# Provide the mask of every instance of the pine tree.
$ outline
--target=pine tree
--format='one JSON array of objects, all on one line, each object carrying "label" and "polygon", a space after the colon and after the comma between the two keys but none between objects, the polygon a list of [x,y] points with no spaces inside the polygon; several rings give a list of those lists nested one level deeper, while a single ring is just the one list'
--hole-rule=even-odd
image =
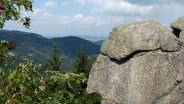
[{"label": "pine tree", "polygon": [[89,64],[89,58],[85,53],[83,50],[83,48],[81,48],[78,56],[76,60],[75,65],[76,73],[81,74],[79,73],[83,73],[87,76],[89,76],[85,74],[87,74],[87,71],[89,67],[88,68]]},{"label": "pine tree", "polygon": [[60,67],[62,63],[61,55],[58,49],[57,48],[56,44],[54,43],[52,47],[52,50],[50,54],[50,57],[48,65],[49,66],[49,70],[58,71],[60,70]]}]

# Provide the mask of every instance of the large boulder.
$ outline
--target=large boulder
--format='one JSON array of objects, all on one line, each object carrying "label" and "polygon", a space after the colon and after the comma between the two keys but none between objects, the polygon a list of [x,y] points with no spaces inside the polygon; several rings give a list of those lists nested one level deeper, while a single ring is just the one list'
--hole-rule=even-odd
[{"label": "large boulder", "polygon": [[102,104],[183,104],[184,100],[184,50],[182,47],[182,42],[178,38],[159,23],[152,20],[149,20],[140,22],[123,26],[119,26],[113,29],[108,39],[104,43],[101,49],[101,54],[97,58],[95,63],[94,63],[89,76],[87,90],[88,93],[99,92],[102,96]]},{"label": "large boulder", "polygon": [[107,54],[109,57],[119,59],[119,60],[128,56],[132,54],[134,54],[134,52],[141,51],[148,51],[158,49],[162,48],[161,49],[164,51],[175,51],[180,50],[181,46],[180,43],[172,33],[171,33],[164,27],[159,23],[155,21],[151,20],[147,20],[145,21],[139,22],[132,24],[126,25],[122,25],[112,29],[112,32],[110,32],[110,36],[109,37],[104,43],[102,46],[101,51],[103,54]]}]

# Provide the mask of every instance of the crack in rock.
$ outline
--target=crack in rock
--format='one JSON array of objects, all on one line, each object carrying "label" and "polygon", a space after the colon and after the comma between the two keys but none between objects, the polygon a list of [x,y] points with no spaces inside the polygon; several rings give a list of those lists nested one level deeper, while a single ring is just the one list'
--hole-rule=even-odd
[{"label": "crack in rock", "polygon": [[95,91],[101,93],[103,99],[102,104],[183,104],[184,98],[184,78],[183,80],[184,72],[184,31],[184,16],[170,26],[173,28],[173,33],[172,33],[159,23],[155,21],[149,20],[139,22],[127,25],[122,25],[115,28],[110,33],[109,37],[104,43],[101,48],[101,54],[97,58],[91,70],[88,81],[88,86],[87,90],[89,94],[90,93]]},{"label": "crack in rock", "polygon": [[181,37],[179,36],[181,32],[181,30],[176,28],[172,27],[173,30],[172,33],[175,34],[176,37],[179,38]]},{"label": "crack in rock", "polygon": [[146,53],[159,50],[160,48],[153,50],[138,50],[132,53],[126,57],[119,60],[118,60],[114,58],[110,58],[111,61],[117,63],[119,65],[123,65],[121,64],[125,63],[133,58],[139,57],[145,55]]}]

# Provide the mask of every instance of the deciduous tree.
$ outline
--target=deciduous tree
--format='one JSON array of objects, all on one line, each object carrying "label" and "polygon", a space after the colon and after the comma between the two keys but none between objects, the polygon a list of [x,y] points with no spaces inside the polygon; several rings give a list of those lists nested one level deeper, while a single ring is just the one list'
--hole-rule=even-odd
[{"label": "deciduous tree", "polygon": [[1,0],[0,3],[0,28],[1,30],[4,26],[5,22],[10,20],[17,21],[21,23],[27,28],[29,28],[30,24],[30,19],[29,17],[25,17],[21,15],[21,12],[24,11],[28,12],[33,11],[32,9],[32,5],[33,1],[31,0]]}]

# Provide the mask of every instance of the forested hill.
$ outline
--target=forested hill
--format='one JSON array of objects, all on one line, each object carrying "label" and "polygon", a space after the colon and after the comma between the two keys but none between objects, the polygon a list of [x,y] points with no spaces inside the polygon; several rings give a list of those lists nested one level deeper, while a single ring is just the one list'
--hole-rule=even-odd
[{"label": "forested hill", "polygon": [[78,52],[79,52],[81,47],[82,48],[83,48],[86,54],[91,55],[98,54],[99,52],[100,46],[96,44],[93,43],[93,42],[77,37],[72,36],[68,36],[68,37],[57,38],[53,38],[52,41],[56,42],[56,44],[60,47],[58,48],[67,55],[74,57],[75,57],[76,54],[73,53]]},{"label": "forested hill", "polygon": [[78,37],[71,36],[58,38],[49,39],[40,35],[34,33],[30,33],[18,31],[14,31],[2,30],[0,32],[0,40],[7,40],[16,44],[16,50],[15,52],[26,58],[37,60],[37,61],[42,63],[43,62],[47,59],[50,52],[51,47],[54,42],[57,44],[58,49],[62,52],[65,57],[68,57],[72,59],[76,57],[81,47],[83,48],[86,54],[91,55],[95,55],[99,53],[100,49],[100,45],[94,43],[88,40],[83,39]]},{"label": "forested hill", "polygon": [[101,46],[105,40],[97,40],[99,41],[94,41],[94,43]]}]

